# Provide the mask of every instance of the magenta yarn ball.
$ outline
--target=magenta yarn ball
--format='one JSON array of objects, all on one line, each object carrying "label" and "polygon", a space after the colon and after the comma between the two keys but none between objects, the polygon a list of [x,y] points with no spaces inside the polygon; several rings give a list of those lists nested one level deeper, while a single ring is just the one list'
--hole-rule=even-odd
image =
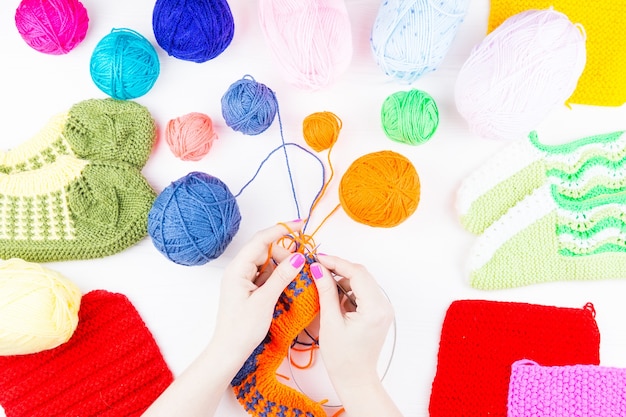
[{"label": "magenta yarn ball", "polygon": [[87,11],[81,2],[77,0],[22,0],[16,10],[15,19],[16,26],[21,36],[28,45],[39,52],[54,55],[66,54],[76,47],[79,43],[83,41],[87,33],[89,20]]}]

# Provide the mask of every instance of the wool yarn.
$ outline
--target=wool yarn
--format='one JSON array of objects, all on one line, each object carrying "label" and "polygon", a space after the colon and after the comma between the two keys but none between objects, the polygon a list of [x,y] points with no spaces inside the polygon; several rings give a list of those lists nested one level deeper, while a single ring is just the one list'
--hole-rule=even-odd
[{"label": "wool yarn", "polygon": [[210,150],[214,141],[219,138],[214,130],[212,120],[208,115],[197,112],[192,112],[177,118],[171,119],[167,124],[165,134],[165,138],[168,145],[173,154],[180,159],[186,161],[198,161],[204,157]]},{"label": "wool yarn", "polygon": [[179,59],[199,63],[205,62],[219,56],[230,44],[234,35],[234,20],[227,0],[157,0],[153,9],[152,24],[155,37],[157,42],[169,55]]},{"label": "wool yarn", "polygon": [[474,48],[459,72],[455,87],[455,100],[458,111],[466,120],[472,132],[482,137],[499,139],[523,138],[532,130],[558,105],[564,104],[574,91],[586,63],[585,36],[580,26],[572,23],[567,16],[553,9],[523,11],[509,18]]},{"label": "wool yarn", "polygon": [[246,75],[241,79],[231,84],[221,99],[222,115],[227,125],[233,129],[247,135],[257,135],[267,130],[274,120],[278,111],[278,103],[275,94],[269,87],[262,83],[257,82],[253,77]]},{"label": "wool yarn", "polygon": [[427,93],[420,90],[414,89],[409,91],[400,91],[392,94],[385,99],[381,108],[381,120],[383,129],[388,138],[397,142],[412,145],[419,145],[428,141],[434,134],[438,126],[439,120],[438,108],[433,98]]},{"label": "wool yarn", "polygon": [[68,341],[73,334],[78,324],[78,313],[82,294],[74,283],[57,272],[35,263],[30,263],[18,258],[13,258],[0,263],[0,355],[21,355],[35,353],[56,347]]},{"label": "wool yarn", "polygon": [[156,249],[173,262],[182,265],[191,266],[202,265],[220,256],[232,240],[239,228],[241,217],[237,202],[227,185],[217,178],[202,172],[192,172],[173,182],[161,192],[155,201],[148,215],[148,232]]},{"label": "wool yarn", "polygon": [[468,417],[506,417],[508,392],[512,365],[515,361],[526,358],[548,365],[570,365],[579,364],[598,365],[600,361],[600,333],[595,318],[595,308],[589,303],[582,308],[561,307],[523,303],[480,300],[455,300],[446,312],[441,331],[436,370],[432,385],[429,406],[429,417],[463,416]]},{"label": "wool yarn", "polygon": [[342,126],[342,120],[332,112],[324,111],[322,112],[316,112],[309,115],[303,120],[303,136],[306,143],[314,150],[318,152],[331,148],[337,140]]},{"label": "wool yarn", "polygon": [[348,69],[353,55],[351,24],[344,0],[259,0],[259,21],[266,42],[274,59],[279,65],[289,83],[304,90],[318,90],[330,85]]},{"label": "wool yarn", "polygon": [[437,1],[433,0],[383,0],[380,5],[372,28],[370,45],[377,64],[388,76],[405,83],[412,83],[425,74],[438,69],[448,52],[469,7],[470,0]]},{"label": "wool yarn", "polygon": [[15,20],[17,29],[24,41],[32,48],[43,53],[55,55],[67,54],[83,41],[88,29],[89,21],[88,12],[79,0],[22,0],[16,9]]},{"label": "wool yarn", "polygon": [[420,183],[418,173],[410,160],[398,153],[391,151],[380,151],[364,155],[354,161],[342,176],[339,187],[339,197],[341,206],[350,217],[357,222],[376,227],[393,227],[403,222],[417,209],[420,195]]},{"label": "wool yarn", "polygon": [[100,40],[93,51],[90,61],[90,68],[91,78],[99,89],[113,98],[122,100],[133,99],[145,95],[155,84],[160,72],[160,64],[158,56],[154,47],[142,34],[130,29],[129,28],[114,29]]}]

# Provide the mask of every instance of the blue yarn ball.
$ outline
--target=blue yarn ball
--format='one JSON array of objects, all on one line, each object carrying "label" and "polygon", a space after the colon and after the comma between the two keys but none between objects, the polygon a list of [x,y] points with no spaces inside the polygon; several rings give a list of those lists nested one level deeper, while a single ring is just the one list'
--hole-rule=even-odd
[{"label": "blue yarn ball", "polygon": [[170,55],[178,59],[201,63],[214,58],[223,52],[230,44],[234,35],[234,20],[229,6],[226,0],[157,0],[153,10],[152,26],[157,43]]},{"label": "blue yarn ball", "polygon": [[246,76],[232,84],[221,98],[222,114],[226,124],[234,130],[249,135],[257,135],[265,131],[272,124],[278,110],[278,105],[276,97],[273,91],[265,85],[257,82],[250,76]]},{"label": "blue yarn ball", "polygon": [[113,30],[99,41],[92,54],[90,62],[90,71],[92,79],[98,88],[111,97],[122,100],[133,99],[144,95],[153,87],[160,73],[160,62],[155,49],[147,39],[137,32],[126,28]]},{"label": "blue yarn ball", "polygon": [[238,205],[235,198],[225,183],[217,178],[202,172],[192,172],[173,182],[161,192],[156,199],[148,215],[148,232],[156,249],[175,263],[188,266],[202,265],[220,256],[228,246],[239,229],[241,217]]}]

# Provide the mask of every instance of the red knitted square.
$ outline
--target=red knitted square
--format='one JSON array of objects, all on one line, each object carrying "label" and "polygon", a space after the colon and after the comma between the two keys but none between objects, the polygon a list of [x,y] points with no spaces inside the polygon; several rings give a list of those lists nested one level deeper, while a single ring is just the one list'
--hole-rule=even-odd
[{"label": "red knitted square", "polygon": [[7,417],[52,417],[56,416],[73,417],[125,417],[140,416],[172,381],[173,377],[152,335],[134,307],[124,295],[98,290],[87,293],[82,297],[77,328],[69,341],[56,348],[33,354],[0,357],[0,403],[5,410]]},{"label": "red knitted square", "polygon": [[592,304],[588,304],[583,308],[564,308],[523,303],[476,300],[460,300],[452,303],[449,307],[443,323],[438,356],[437,370],[433,381],[429,407],[430,417],[506,417],[509,382],[512,364],[517,360],[527,359],[551,366],[581,364],[598,365],[600,336]]}]

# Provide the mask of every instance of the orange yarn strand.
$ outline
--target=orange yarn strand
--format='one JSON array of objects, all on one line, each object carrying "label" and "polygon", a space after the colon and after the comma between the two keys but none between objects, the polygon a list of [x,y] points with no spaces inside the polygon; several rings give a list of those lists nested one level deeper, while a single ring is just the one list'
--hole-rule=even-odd
[{"label": "orange yarn strand", "polygon": [[310,368],[312,366],[314,359],[314,351],[320,347],[316,344],[312,344],[312,345],[302,349],[300,349],[293,347],[291,349],[292,351],[301,352],[309,352],[309,358],[308,362],[304,365],[299,365],[301,364],[296,363],[292,356],[291,358],[290,356],[290,361],[293,366],[301,370]]}]

